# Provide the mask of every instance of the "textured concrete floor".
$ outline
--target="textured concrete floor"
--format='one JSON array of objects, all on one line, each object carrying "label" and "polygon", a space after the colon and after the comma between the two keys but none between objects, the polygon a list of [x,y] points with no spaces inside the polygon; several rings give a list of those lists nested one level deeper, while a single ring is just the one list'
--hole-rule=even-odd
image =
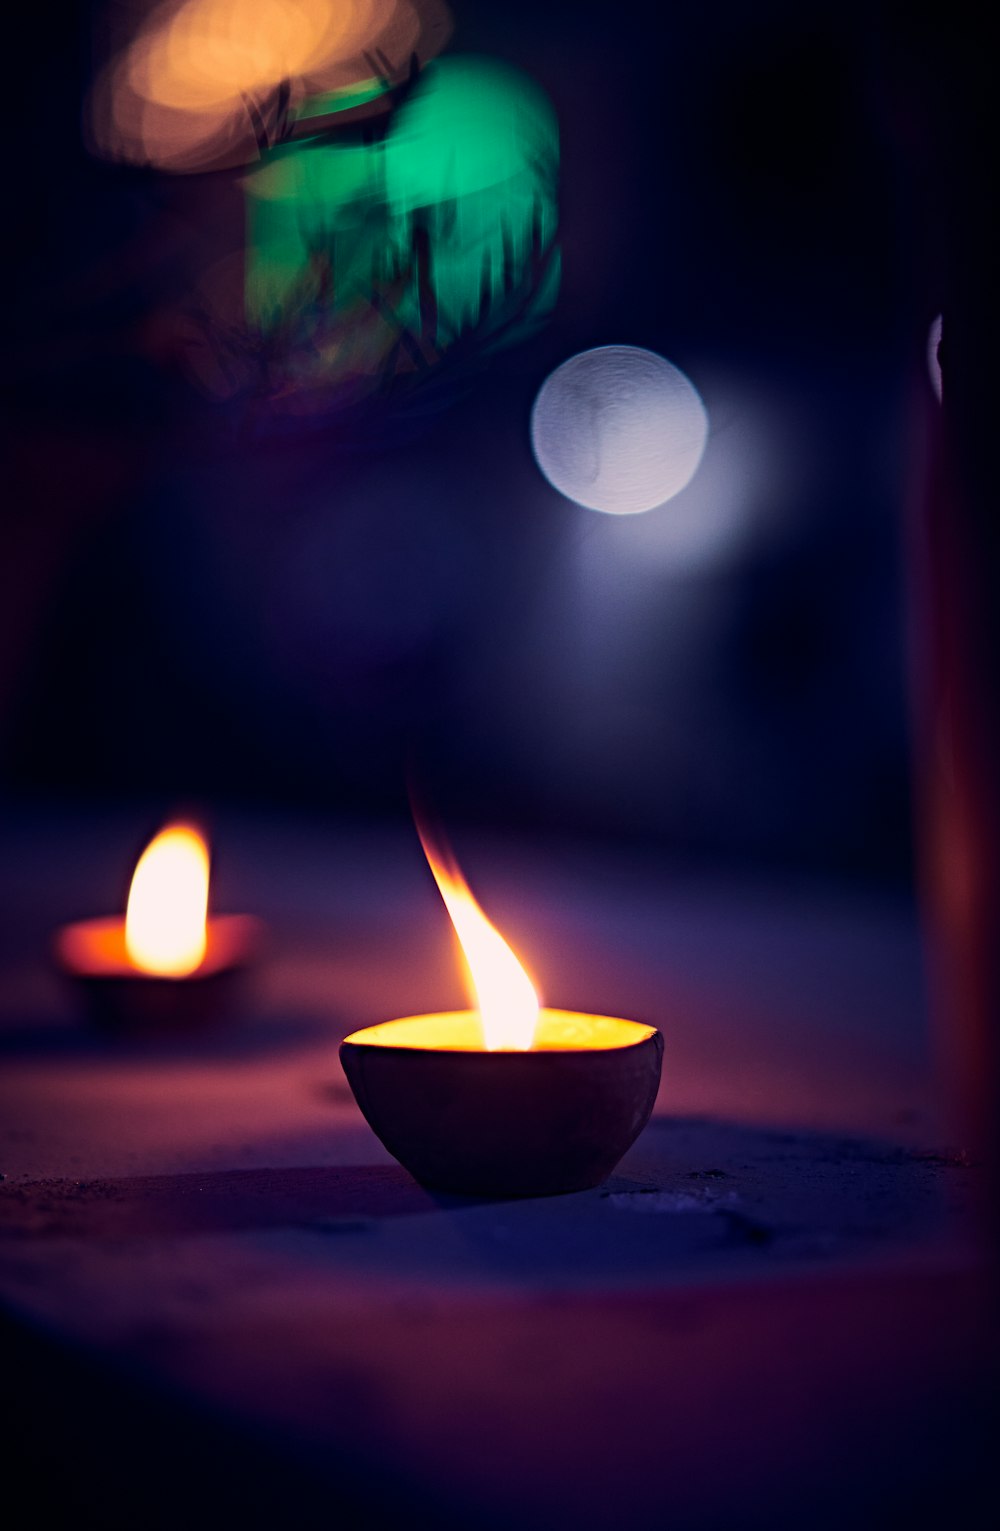
[{"label": "textured concrete floor", "polygon": [[[2,878],[0,1294],[34,1380],[22,1448],[42,1463],[72,1461],[73,1507],[128,1526],[139,1494],[145,1524],[172,1524],[178,1505],[141,1486],[172,1474],[179,1494],[196,1437],[229,1431],[184,1513],[206,1523],[238,1457],[243,1522],[274,1523],[269,1485],[303,1525],[335,1503],[346,1525],[401,1524],[416,1504],[442,1524],[547,1527],[569,1517],[581,1527],[757,1525],[916,1524],[978,1494],[985,1301],[969,1226],[978,1173],[942,1130],[929,1073],[919,940],[907,903],[878,893],[691,876],[562,847],[557,854],[479,842],[460,848],[472,884],[554,1003],[634,1015],[661,1026],[666,1044],[663,1089],[651,1124],[605,1187],[575,1196],[482,1203],[430,1195],[393,1163],[361,1119],[338,1067],[336,1040],[358,1024],[460,1002],[448,927],[418,855],[405,837],[233,819],[219,824],[220,907],[252,909],[271,923],[270,953],[247,1006],[217,1030],[181,1040],[111,1042],[90,1033],[45,965],[46,933],[57,920],[107,910],[135,837],[124,818],[66,816],[60,841],[51,817],[9,823]],[[132,1463],[119,1486],[93,1447],[115,1420]],[[137,1443],[134,1423],[150,1408],[166,1410]],[[75,1387],[96,1403],[64,1418]]]}]

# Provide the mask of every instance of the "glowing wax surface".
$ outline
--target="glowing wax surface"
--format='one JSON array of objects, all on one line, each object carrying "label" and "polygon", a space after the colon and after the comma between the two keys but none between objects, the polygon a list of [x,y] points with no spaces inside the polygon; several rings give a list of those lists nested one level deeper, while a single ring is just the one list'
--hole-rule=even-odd
[{"label": "glowing wax surface", "polygon": [[553,372],[539,391],[531,418],[532,447],[539,467],[554,488],[585,507],[617,515],[649,511],[679,493],[692,479],[700,463],[708,435],[708,418],[699,394],[684,373],[656,353],[632,346],[605,346],[573,356]]},{"label": "glowing wax surface", "polygon": [[[402,1018],[363,1029],[344,1038],[347,1043],[364,1046],[485,1052],[479,1012],[468,1010]],[[594,1051],[623,1048],[638,1044],[655,1034],[652,1027],[626,1019],[547,1009],[541,1009],[532,1051]],[[505,1053],[516,1049],[497,1049]]]}]

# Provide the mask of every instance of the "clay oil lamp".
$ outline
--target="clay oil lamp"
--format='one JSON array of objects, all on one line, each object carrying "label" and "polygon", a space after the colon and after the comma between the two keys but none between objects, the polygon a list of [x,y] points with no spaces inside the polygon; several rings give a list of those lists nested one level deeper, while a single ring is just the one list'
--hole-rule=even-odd
[{"label": "clay oil lamp", "polygon": [[64,926],[55,934],[54,947],[56,964],[73,985],[92,1019],[103,1028],[120,1032],[152,1032],[196,1028],[229,1011],[261,939],[261,923],[248,915],[208,915],[210,860],[207,844],[198,830],[185,823],[171,823],[157,834],[140,856],[131,883],[125,915],[91,919]]},{"label": "clay oil lamp", "polygon": [[541,1007],[533,985],[511,950],[483,913],[453,860],[422,836],[425,852],[461,944],[475,1009],[394,1019],[353,1033],[341,1043],[340,1059],[359,1107],[383,1145],[420,1182],[433,1190],[475,1196],[538,1196],[593,1188],[609,1175],[646,1125],[656,1098],[661,1069],[662,1037],[654,1027],[625,1019]]}]

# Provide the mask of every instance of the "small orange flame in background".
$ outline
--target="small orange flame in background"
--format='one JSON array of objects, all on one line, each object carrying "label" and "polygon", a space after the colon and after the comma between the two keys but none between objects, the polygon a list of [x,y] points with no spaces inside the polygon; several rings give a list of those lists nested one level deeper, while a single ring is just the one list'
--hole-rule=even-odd
[{"label": "small orange flame in background", "polygon": [[509,947],[484,914],[450,855],[431,844],[428,834],[418,825],[421,843],[438,887],[449,913],[464,955],[475,1003],[481,1019],[484,1046],[487,1051],[528,1050],[533,1046],[540,1008],[537,994],[528,976]]},{"label": "small orange flame in background", "polygon": [[207,911],[210,867],[208,847],[198,831],[181,823],[166,826],[149,844],[138,861],[131,884],[126,911],[125,940],[128,957],[139,969],[155,975],[178,977],[192,973],[201,963],[207,950]]}]

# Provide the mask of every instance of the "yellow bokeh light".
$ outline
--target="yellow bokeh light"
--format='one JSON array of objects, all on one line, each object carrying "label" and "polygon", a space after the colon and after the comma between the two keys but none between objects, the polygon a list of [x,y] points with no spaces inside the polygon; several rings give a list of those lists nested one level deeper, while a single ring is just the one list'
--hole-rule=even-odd
[{"label": "yellow bokeh light", "polygon": [[179,978],[194,971],[203,961],[207,947],[207,912],[209,881],[209,854],[205,841],[195,829],[176,823],[163,829],[145,849],[136,867],[128,898],[125,926],[125,944],[130,962],[147,973]]}]

